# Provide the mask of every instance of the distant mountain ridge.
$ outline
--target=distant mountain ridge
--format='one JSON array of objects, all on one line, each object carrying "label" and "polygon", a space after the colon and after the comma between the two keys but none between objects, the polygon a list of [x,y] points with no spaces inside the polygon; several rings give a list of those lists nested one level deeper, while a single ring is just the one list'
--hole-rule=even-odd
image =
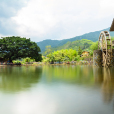
[{"label": "distant mountain ridge", "polygon": [[[52,52],[55,51],[65,49],[72,49],[78,51],[79,47],[84,51],[89,51],[90,49],[90,47],[93,43],[93,41],[85,39],[81,39],[83,40],[78,40],[70,42],[71,41],[69,41],[63,45],[61,46],[55,47],[57,48],[52,48]],[[44,52],[43,54],[45,54]]]},{"label": "distant mountain ridge", "polygon": [[[101,31],[106,31],[104,30],[109,31],[110,28],[106,28],[108,29],[105,29],[98,31],[87,33],[80,36],[75,36],[77,37],[67,39],[59,40],[53,40],[49,39],[38,42],[37,43],[37,44],[40,48],[42,53],[43,52],[45,51],[45,46],[50,45],[52,46],[50,47],[57,48],[55,47],[61,46],[65,44],[69,41],[71,42],[74,41],[83,39],[87,39],[93,41],[93,42],[98,41],[99,36]],[[113,36],[114,36],[114,32],[110,32],[110,35]]]}]

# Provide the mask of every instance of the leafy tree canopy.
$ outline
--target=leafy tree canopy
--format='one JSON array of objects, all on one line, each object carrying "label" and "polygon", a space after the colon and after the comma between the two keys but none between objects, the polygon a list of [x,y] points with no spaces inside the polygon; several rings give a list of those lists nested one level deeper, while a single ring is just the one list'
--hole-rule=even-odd
[{"label": "leafy tree canopy", "polygon": [[93,51],[98,49],[98,41],[96,42],[94,42],[90,47],[91,50]]},{"label": "leafy tree canopy", "polygon": [[2,37],[2,39],[0,39],[0,57],[4,57],[3,58],[11,60],[11,61],[16,59],[21,58],[29,57],[33,58],[37,61],[41,61],[42,58],[41,55],[40,53],[39,55],[40,49],[35,42],[30,41],[30,37],[29,39],[23,38],[13,36],[11,37]]},{"label": "leafy tree canopy", "polygon": [[74,59],[77,55],[77,54],[76,50],[70,49],[61,49],[63,50],[58,50],[53,52],[53,53],[48,54],[47,57],[48,57],[50,62],[59,61],[59,62],[62,61],[70,61],[74,60]]}]

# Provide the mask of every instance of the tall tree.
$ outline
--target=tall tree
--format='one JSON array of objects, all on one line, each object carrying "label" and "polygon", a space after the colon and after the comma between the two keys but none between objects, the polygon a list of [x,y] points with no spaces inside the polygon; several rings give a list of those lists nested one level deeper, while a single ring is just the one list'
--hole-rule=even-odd
[{"label": "tall tree", "polygon": [[29,57],[33,58],[37,61],[41,61],[42,58],[41,55],[40,53],[39,55],[40,49],[35,42],[30,41],[30,37],[29,39],[23,38],[13,36],[11,37],[2,37],[2,39],[0,39],[0,54],[3,58],[11,60],[11,61],[20,57],[22,58]]},{"label": "tall tree", "polygon": [[81,56],[82,53],[82,49],[80,47],[79,45],[78,54],[79,55]]}]

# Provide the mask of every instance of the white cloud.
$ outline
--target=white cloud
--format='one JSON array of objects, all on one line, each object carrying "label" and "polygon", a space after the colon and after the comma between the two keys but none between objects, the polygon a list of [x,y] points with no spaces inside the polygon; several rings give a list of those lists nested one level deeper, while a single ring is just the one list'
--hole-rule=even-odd
[{"label": "white cloud", "polygon": [[13,0],[10,1],[6,0],[2,0],[4,1],[0,1],[0,34],[2,34],[3,36],[7,36],[11,35],[9,36],[14,35],[18,35],[15,33],[15,29],[17,25],[14,21],[15,20],[13,20],[10,18],[16,15],[18,10],[19,10],[23,7],[26,6],[28,0],[23,0],[25,1],[21,0],[17,0],[19,1]]},{"label": "white cloud", "polygon": [[29,1],[26,5],[26,6],[19,10],[17,14],[10,19],[16,24],[15,27],[15,31],[21,36],[25,37],[29,37],[34,41],[40,41],[46,39],[59,39],[70,38],[79,35],[89,32],[97,30],[104,29],[110,26],[114,14],[114,10],[113,8],[114,4],[113,0],[109,0],[107,3],[107,0],[79,0],[53,0],[29,0]]}]

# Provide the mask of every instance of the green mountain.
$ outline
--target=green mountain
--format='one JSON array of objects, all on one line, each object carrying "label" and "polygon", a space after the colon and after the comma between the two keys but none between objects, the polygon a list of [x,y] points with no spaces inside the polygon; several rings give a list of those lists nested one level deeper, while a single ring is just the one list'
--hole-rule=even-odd
[{"label": "green mountain", "polygon": [[78,40],[71,42],[69,41],[65,44],[61,46],[55,47],[57,48],[52,48],[52,52],[53,51],[64,49],[73,49],[78,51],[79,47],[83,50],[89,50],[91,45],[93,44],[93,41],[85,39],[81,39],[83,40]]},{"label": "green mountain", "polygon": [[[110,28],[109,28],[102,30],[88,33],[85,34],[80,36],[75,36],[77,37],[62,40],[50,40],[52,39],[45,40],[38,42],[37,43],[37,44],[40,48],[42,53],[43,52],[45,51],[45,46],[50,45],[52,46],[50,47],[56,48],[65,44],[69,41],[70,42],[77,41],[75,40],[87,39],[93,41],[93,42],[98,41],[99,36],[101,31],[105,31],[105,30],[109,31]],[[114,36],[114,32],[110,32],[110,35],[113,36]]]}]

